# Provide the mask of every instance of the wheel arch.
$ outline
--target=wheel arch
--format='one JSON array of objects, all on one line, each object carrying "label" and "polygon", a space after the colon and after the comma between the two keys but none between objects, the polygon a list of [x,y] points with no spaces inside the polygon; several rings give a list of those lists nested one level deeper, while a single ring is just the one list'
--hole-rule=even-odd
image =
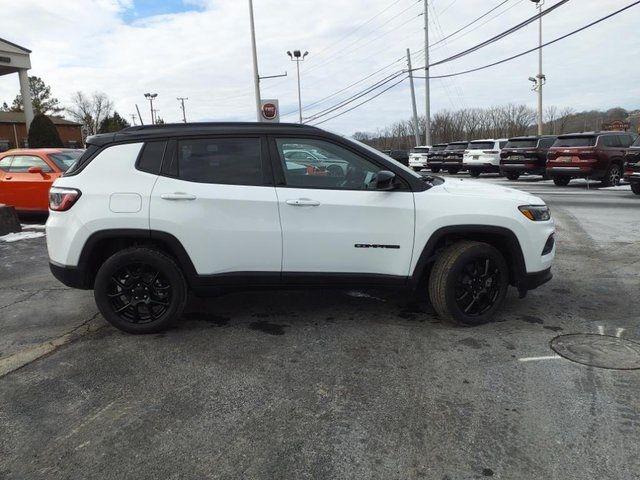
[{"label": "wheel arch", "polygon": [[515,233],[506,227],[480,225],[458,225],[443,227],[435,231],[426,243],[419,257],[409,282],[414,288],[418,286],[422,280],[426,279],[435,261],[439,251],[460,240],[474,240],[490,244],[499,250],[504,256],[509,267],[510,285],[518,287],[526,275],[526,269],[523,252],[519,241]]},{"label": "wheel arch", "polygon": [[158,249],[174,258],[182,270],[189,286],[196,275],[196,270],[186,251],[178,239],[172,235],[165,232],[141,229],[110,229],[95,232],[88,238],[83,247],[78,262],[78,269],[81,273],[83,287],[89,289],[93,288],[95,277],[99,268],[112,254],[125,248],[138,245]]}]

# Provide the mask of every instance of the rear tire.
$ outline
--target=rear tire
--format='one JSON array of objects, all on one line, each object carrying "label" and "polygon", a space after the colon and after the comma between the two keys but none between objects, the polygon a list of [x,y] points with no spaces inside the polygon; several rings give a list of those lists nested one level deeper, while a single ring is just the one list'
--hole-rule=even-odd
[{"label": "rear tire", "polygon": [[631,189],[634,194],[639,195],[640,195],[640,182],[633,182],[635,183],[631,183]]},{"label": "rear tire", "polygon": [[440,167],[430,167],[431,172],[435,173],[439,173],[440,171]]},{"label": "rear tire", "polygon": [[602,180],[602,185],[606,187],[613,186],[619,186],[620,182],[622,171],[619,165],[614,163],[609,168],[605,176]]},{"label": "rear tire", "polygon": [[481,172],[479,170],[471,169],[470,171],[469,169],[470,176],[476,178],[480,177]]},{"label": "rear tire", "polygon": [[567,186],[569,183],[571,179],[570,177],[560,176],[562,177],[555,176],[557,177],[552,177],[553,181],[556,186]]},{"label": "rear tire", "polygon": [[493,315],[500,307],[505,297],[508,288],[509,272],[507,264],[501,253],[494,247],[486,243],[464,240],[451,245],[441,252],[433,267],[429,279],[429,296],[433,306],[439,317],[453,323],[471,326],[484,324],[492,320]]},{"label": "rear tire", "polygon": [[118,252],[107,259],[97,272],[94,288],[94,297],[100,312],[106,320],[117,328],[128,333],[139,334],[155,333],[166,329],[180,318],[186,304],[188,289],[183,273],[173,258],[157,250],[146,247],[131,247]]},{"label": "rear tire", "polygon": [[514,181],[519,179],[520,175],[521,174],[517,173],[510,172],[506,174],[506,178],[509,180]]}]

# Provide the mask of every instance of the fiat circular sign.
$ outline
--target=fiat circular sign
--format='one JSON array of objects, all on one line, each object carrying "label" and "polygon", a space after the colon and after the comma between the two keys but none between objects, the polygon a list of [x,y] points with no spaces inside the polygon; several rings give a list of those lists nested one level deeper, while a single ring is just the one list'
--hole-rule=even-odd
[{"label": "fiat circular sign", "polygon": [[272,120],[276,118],[277,116],[277,106],[273,103],[265,103],[262,107],[262,113],[263,117],[267,120]]}]

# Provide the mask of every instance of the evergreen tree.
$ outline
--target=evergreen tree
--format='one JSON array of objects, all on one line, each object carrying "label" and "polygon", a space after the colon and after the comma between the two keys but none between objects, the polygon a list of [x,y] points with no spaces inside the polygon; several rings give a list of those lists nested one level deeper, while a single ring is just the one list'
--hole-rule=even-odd
[{"label": "evergreen tree", "polygon": [[52,121],[45,114],[36,114],[32,122],[28,134],[28,142],[30,148],[49,148],[62,147],[63,145],[56,128]]}]

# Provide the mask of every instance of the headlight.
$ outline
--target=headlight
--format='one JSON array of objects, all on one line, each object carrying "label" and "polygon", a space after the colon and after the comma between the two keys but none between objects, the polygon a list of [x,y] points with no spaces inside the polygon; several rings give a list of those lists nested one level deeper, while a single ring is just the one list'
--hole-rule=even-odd
[{"label": "headlight", "polygon": [[551,219],[550,212],[548,206],[544,205],[527,205],[523,206],[518,206],[519,210],[528,218],[533,221],[547,221]]}]

